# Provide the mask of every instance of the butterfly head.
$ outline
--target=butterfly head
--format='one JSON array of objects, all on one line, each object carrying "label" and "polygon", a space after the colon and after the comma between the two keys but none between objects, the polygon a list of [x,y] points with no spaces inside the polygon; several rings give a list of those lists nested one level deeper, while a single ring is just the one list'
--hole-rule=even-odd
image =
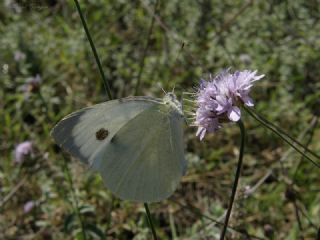
[{"label": "butterfly head", "polygon": [[163,99],[163,103],[170,106],[171,107],[175,109],[173,110],[175,110],[182,116],[183,116],[182,105],[178,100],[176,96],[173,92],[169,92],[167,93],[166,93]]}]

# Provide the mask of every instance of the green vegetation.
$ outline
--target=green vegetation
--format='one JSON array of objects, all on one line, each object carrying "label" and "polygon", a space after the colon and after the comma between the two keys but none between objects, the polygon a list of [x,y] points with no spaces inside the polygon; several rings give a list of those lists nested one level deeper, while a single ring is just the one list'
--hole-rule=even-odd
[{"label": "green vegetation", "polygon": [[[54,143],[49,134],[54,124],[67,114],[76,110],[108,99],[101,77],[73,1],[48,0],[44,1],[8,0],[0,2],[0,215],[0,239],[84,239],[79,216],[88,239],[152,239],[143,205],[117,200],[104,186],[99,176],[90,172],[78,161],[62,153]],[[188,0],[159,1],[152,33],[148,39],[155,1],[88,0],[80,2],[114,97],[119,98],[134,94],[143,56],[145,56],[139,91],[141,95],[163,97],[162,88],[168,91],[174,88],[179,97],[184,92],[195,92],[200,78],[225,68],[257,70],[267,76],[257,83],[253,91],[257,111],[320,155],[320,130],[318,122],[320,111],[320,2],[316,0],[278,1]],[[229,239],[245,239],[244,232],[265,239],[315,239],[320,225],[320,187],[319,169],[305,160],[282,141],[243,111],[247,135],[242,175],[236,202],[230,224],[238,231],[229,231]],[[149,205],[159,239],[218,239],[221,227],[211,220],[223,221],[222,217],[230,196],[239,151],[240,133],[236,124],[226,126],[215,134],[208,135],[201,143],[195,136],[195,128],[185,128],[186,156],[189,164],[187,172],[175,194],[166,201]],[[32,141],[33,151],[19,164],[14,154],[15,146],[25,141]]]}]

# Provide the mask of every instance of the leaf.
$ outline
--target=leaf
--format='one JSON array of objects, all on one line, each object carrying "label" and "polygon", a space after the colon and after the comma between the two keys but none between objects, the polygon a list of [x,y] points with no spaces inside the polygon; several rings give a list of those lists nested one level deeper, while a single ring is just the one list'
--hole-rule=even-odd
[{"label": "leaf", "polygon": [[94,215],[95,211],[95,210],[93,206],[89,205],[83,205],[79,207],[79,212],[82,214],[89,213],[93,213]]},{"label": "leaf", "polygon": [[76,217],[75,213],[74,213],[67,215],[67,216],[64,221],[63,230],[65,232],[70,233],[74,227],[75,225],[75,217]]},{"label": "leaf", "polygon": [[100,237],[98,238],[103,240],[107,238],[106,237],[102,230],[97,226],[93,224],[86,224],[85,227],[86,231],[95,238]]}]

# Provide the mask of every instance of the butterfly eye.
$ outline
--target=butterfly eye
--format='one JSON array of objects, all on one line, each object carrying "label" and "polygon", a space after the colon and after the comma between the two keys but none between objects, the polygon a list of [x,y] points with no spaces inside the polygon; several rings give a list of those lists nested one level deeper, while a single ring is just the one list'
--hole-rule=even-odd
[{"label": "butterfly eye", "polygon": [[103,128],[99,129],[96,133],[96,139],[101,141],[108,137],[109,133],[109,131]]}]

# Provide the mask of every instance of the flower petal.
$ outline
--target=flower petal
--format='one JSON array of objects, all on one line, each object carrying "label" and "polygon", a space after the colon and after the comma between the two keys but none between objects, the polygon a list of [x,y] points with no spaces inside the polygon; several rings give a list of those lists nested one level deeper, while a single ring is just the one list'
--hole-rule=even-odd
[{"label": "flower petal", "polygon": [[29,201],[25,203],[23,209],[24,207],[24,213],[28,213],[29,212],[34,208],[35,204],[35,202],[31,200],[32,201]]},{"label": "flower petal", "polygon": [[256,76],[255,76],[251,82],[257,81],[264,77],[265,76],[263,73],[262,75]]},{"label": "flower petal", "polygon": [[199,127],[197,131],[196,136],[199,136],[200,140],[201,141],[202,141],[205,135],[206,131],[207,130],[203,127]]},{"label": "flower petal", "polygon": [[241,112],[239,108],[235,106],[231,108],[228,111],[228,118],[232,121],[236,122],[240,119],[241,115]]},{"label": "flower petal", "polygon": [[250,107],[254,106],[254,103],[252,98],[247,95],[243,96],[241,96],[241,98],[245,105]]}]

